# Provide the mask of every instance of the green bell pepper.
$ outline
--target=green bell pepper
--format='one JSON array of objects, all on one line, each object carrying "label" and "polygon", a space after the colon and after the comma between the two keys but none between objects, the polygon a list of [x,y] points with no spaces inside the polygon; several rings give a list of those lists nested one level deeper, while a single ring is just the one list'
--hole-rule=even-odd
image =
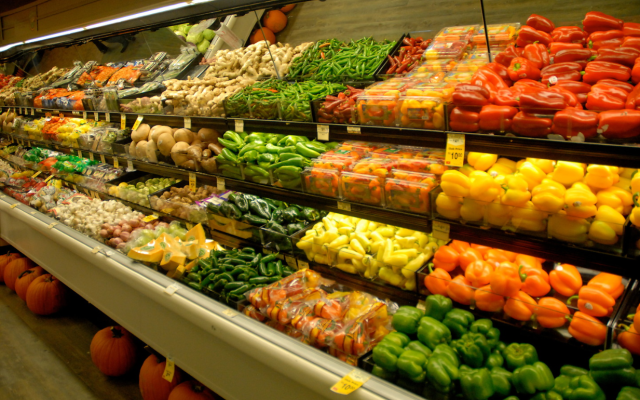
[{"label": "green bell pepper", "polygon": [[378,366],[379,365],[375,365],[371,371],[372,375],[373,375],[385,380],[390,381],[394,380],[396,376],[396,374]]},{"label": "green bell pepper", "polygon": [[541,362],[535,362],[531,365],[525,365],[516,369],[513,373],[512,382],[518,393],[533,395],[539,392],[543,392],[551,390],[554,386],[555,383],[553,375],[547,365]]},{"label": "green bell pepper", "polygon": [[394,343],[403,348],[405,348],[411,341],[411,339],[405,334],[401,332],[392,332],[385,336],[386,337],[382,340],[384,341],[388,341]]},{"label": "green bell pepper", "polygon": [[459,357],[462,363],[474,368],[481,368],[489,357],[491,352],[485,337],[479,333],[467,333],[462,336],[462,338],[451,342],[451,346]]},{"label": "green bell pepper", "polygon": [[625,349],[609,349],[594,355],[589,361],[590,376],[601,386],[636,386],[636,371],[633,366],[633,359],[631,353]]},{"label": "green bell pepper", "polygon": [[538,361],[538,356],[535,347],[529,344],[523,344],[513,343],[508,345],[502,354],[505,359],[507,369],[512,371],[518,368],[526,365],[530,365]]},{"label": "green bell pepper", "polygon": [[606,396],[602,390],[594,380],[590,376],[586,375],[574,376],[561,375],[557,377],[556,376],[553,391],[561,395],[564,400],[605,400]]},{"label": "green bell pepper", "polygon": [[429,316],[440,321],[442,321],[447,313],[452,310],[453,307],[451,299],[442,295],[428,295],[425,300],[425,308],[424,312],[426,316]]},{"label": "green bell pepper", "polygon": [[486,400],[495,394],[490,372],[487,368],[482,368],[473,370],[469,372],[463,373],[461,368],[460,377],[460,385],[466,400]]},{"label": "green bell pepper", "polygon": [[497,346],[500,336],[500,331],[496,328],[493,327],[493,322],[489,319],[485,318],[477,320],[471,324],[469,330],[474,333],[481,333],[486,336],[487,341],[492,349]]},{"label": "green bell pepper", "polygon": [[492,352],[486,360],[485,364],[484,366],[488,368],[501,367],[504,365],[504,359],[502,355],[501,355],[499,351],[492,351]]},{"label": "green bell pepper", "polygon": [[405,346],[405,350],[410,350],[417,351],[422,353],[428,358],[432,355],[432,351],[426,346],[419,341],[415,340],[410,342]]},{"label": "green bell pepper", "polygon": [[540,392],[530,398],[529,400],[563,400],[563,398],[561,395],[554,391],[549,391],[545,392]]},{"label": "green bell pepper", "polygon": [[511,392],[512,383],[512,378],[513,374],[505,369],[500,367],[494,367],[490,369],[491,374],[491,378],[496,396],[503,397],[508,396]]},{"label": "green bell pepper", "polygon": [[[440,344],[435,348],[427,365],[427,379],[432,386],[437,390],[441,392],[447,393],[453,389],[453,382],[459,378],[459,361],[453,350],[447,344]],[[431,317],[422,317],[426,319]]]},{"label": "green bell pepper", "polygon": [[470,325],[474,322],[475,318],[471,312],[464,310],[455,308],[446,313],[442,323],[450,329],[453,338],[457,339],[461,338],[463,334],[467,333]]},{"label": "green bell pepper", "polygon": [[504,351],[505,351],[507,346],[504,342],[500,341],[499,341],[495,347],[494,350],[496,350],[500,352],[500,354],[504,356]]},{"label": "green bell pepper", "polygon": [[402,332],[409,335],[414,334],[418,331],[418,327],[421,319],[424,315],[422,311],[415,307],[411,306],[401,306],[395,314],[394,314],[392,322],[393,326],[397,331]]},{"label": "green bell pepper", "polygon": [[372,352],[372,357],[376,365],[390,372],[396,372],[398,359],[403,352],[405,351],[403,347],[392,341],[383,340],[375,346]]},{"label": "green bell pepper", "polygon": [[397,366],[400,376],[407,378],[415,382],[424,382],[426,378],[426,366],[429,361],[428,357],[424,354],[417,351],[405,349],[398,359]]},{"label": "green bell pepper", "polygon": [[561,367],[560,372],[561,375],[572,377],[584,375],[588,375],[589,371],[583,368],[571,365],[565,365]]},{"label": "green bell pepper", "polygon": [[635,387],[625,386],[620,391],[617,396],[616,400],[640,400],[640,389]]},{"label": "green bell pepper", "polygon": [[418,340],[428,347],[433,350],[440,344],[445,344],[450,342],[452,338],[449,328],[439,321],[433,318],[424,316],[420,319],[417,334]]}]

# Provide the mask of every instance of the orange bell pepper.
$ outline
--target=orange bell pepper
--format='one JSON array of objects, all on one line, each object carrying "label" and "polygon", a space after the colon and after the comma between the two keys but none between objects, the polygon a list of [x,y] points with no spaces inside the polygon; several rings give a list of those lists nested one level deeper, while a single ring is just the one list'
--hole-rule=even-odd
[{"label": "orange bell pepper", "polygon": [[547,272],[542,269],[527,267],[520,265],[519,270],[523,284],[521,290],[533,297],[541,297],[547,295],[551,289]]},{"label": "orange bell pepper", "polygon": [[568,331],[575,339],[583,343],[593,346],[598,346],[603,344],[606,338],[607,328],[602,322],[595,318],[582,312],[576,312],[571,321]]},{"label": "orange bell pepper", "polygon": [[491,247],[475,244],[472,243],[471,245],[470,243],[470,247],[475,249],[481,252],[484,255],[488,251],[492,249]]},{"label": "orange bell pepper", "polygon": [[[639,313],[637,309],[636,312],[633,318],[633,324],[637,332],[640,328],[640,311]],[[640,309],[640,305],[639,304],[638,309]]]},{"label": "orange bell pepper", "polygon": [[616,300],[624,291],[624,286],[622,283],[622,277],[617,275],[602,272],[597,275],[589,281],[587,285],[597,287],[608,293]]},{"label": "orange bell pepper", "polygon": [[449,246],[455,250],[460,254],[464,254],[463,253],[470,248],[470,244],[466,242],[456,240],[452,240]]},{"label": "orange bell pepper", "polygon": [[440,268],[450,272],[454,270],[459,264],[459,254],[453,247],[444,245],[440,247],[435,253],[433,262],[436,268]]},{"label": "orange bell pepper", "polygon": [[[633,354],[640,355],[640,335],[637,331],[633,324],[629,328],[624,330],[618,334],[617,339],[620,346],[628,350]],[[627,328],[623,325],[619,325],[619,327],[622,327]]]},{"label": "orange bell pepper", "polygon": [[514,261],[513,261],[516,265],[517,266],[521,266],[538,269],[542,269],[542,265],[540,261],[537,257],[530,256],[522,254],[517,254]]},{"label": "orange bell pepper", "polygon": [[568,305],[573,299],[578,298],[578,307],[581,312],[596,317],[602,317],[610,315],[612,313],[615,303],[615,299],[605,291],[597,287],[593,287],[588,285],[581,288],[577,296],[573,296],[566,301]]},{"label": "orange bell pepper", "polygon": [[561,301],[552,297],[542,297],[538,303],[538,307],[535,312],[538,323],[545,328],[558,328],[564,326],[567,320],[566,317],[570,315],[570,312],[567,306]]},{"label": "orange bell pepper", "polygon": [[454,301],[461,304],[466,305],[470,305],[471,301],[474,297],[474,291],[469,281],[462,275],[458,275],[452,280],[447,289],[447,295]]},{"label": "orange bell pepper", "polygon": [[513,264],[506,262],[499,265],[490,276],[490,284],[492,292],[498,295],[508,297],[512,296],[518,293],[522,285],[521,277]]},{"label": "orange bell pepper", "polygon": [[490,276],[494,269],[493,265],[491,263],[481,260],[470,263],[465,271],[465,277],[471,284],[474,288],[478,288],[486,285],[490,283]]},{"label": "orange bell pepper", "polygon": [[569,297],[575,295],[582,286],[582,278],[579,272],[575,266],[568,264],[561,264],[549,274],[550,283],[554,290],[560,294]]},{"label": "orange bell pepper", "polygon": [[483,260],[483,256],[481,252],[471,247],[463,253],[460,254],[460,266],[465,272],[469,264],[479,260]]},{"label": "orange bell pepper", "polygon": [[498,249],[489,249],[484,255],[484,259],[488,262],[496,267],[501,263],[504,262],[511,262],[507,256],[502,250]]},{"label": "orange bell pepper", "polygon": [[505,255],[509,262],[515,262],[516,258],[518,255],[518,253],[511,252],[506,250],[502,250],[503,254]]},{"label": "orange bell pepper", "polygon": [[446,296],[447,294],[447,289],[452,279],[450,275],[445,269],[439,268],[433,269],[433,264],[429,263],[428,267],[430,272],[425,278],[424,281],[425,286],[431,294],[438,294]]},{"label": "orange bell pepper", "polygon": [[520,291],[513,296],[508,298],[503,309],[506,314],[512,318],[521,321],[528,321],[533,315],[536,310],[537,306],[535,299],[534,299],[523,291]]},{"label": "orange bell pepper", "polygon": [[475,304],[477,308],[483,311],[490,312],[496,312],[500,311],[504,307],[505,303],[504,297],[496,294],[491,291],[490,285],[486,285],[476,290],[474,294]]}]

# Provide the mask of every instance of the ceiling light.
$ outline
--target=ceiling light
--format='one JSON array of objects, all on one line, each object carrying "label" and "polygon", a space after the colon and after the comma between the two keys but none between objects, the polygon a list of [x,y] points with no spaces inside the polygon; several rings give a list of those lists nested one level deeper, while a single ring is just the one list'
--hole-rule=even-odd
[{"label": "ceiling light", "polygon": [[131,15],[107,21],[102,22],[85,27],[85,29],[92,29],[105,26],[122,22],[159,13],[160,13],[186,7],[190,5],[186,2],[182,2],[176,4],[155,9]]},{"label": "ceiling light", "polygon": [[75,28],[77,29],[73,29],[66,31],[60,32],[44,36],[31,39],[25,41],[25,43],[30,43],[49,39],[62,36],[69,35],[71,34],[80,32],[84,30],[86,28]]}]

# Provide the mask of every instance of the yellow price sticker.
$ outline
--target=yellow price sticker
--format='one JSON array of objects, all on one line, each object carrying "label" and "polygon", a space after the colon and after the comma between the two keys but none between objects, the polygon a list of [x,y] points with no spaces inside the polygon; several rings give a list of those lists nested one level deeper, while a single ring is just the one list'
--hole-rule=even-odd
[{"label": "yellow price sticker", "polygon": [[83,111],[83,119],[86,120],[88,116],[87,112],[85,111]]},{"label": "yellow price sticker", "polygon": [[184,128],[189,129],[191,129],[192,125],[191,124],[191,118],[189,117],[184,117]]},{"label": "yellow price sticker", "polygon": [[106,122],[110,122],[111,121],[110,117],[110,113],[105,113],[105,120]]},{"label": "yellow price sticker", "polygon": [[196,192],[197,188],[196,187],[196,174],[194,173],[189,173],[189,187],[191,192]]},{"label": "yellow price sticker", "polygon": [[89,159],[92,161],[94,161],[94,155],[91,151],[89,154]]},{"label": "yellow price sticker", "polygon": [[126,127],[126,114],[122,113],[121,116],[121,130],[124,130]]},{"label": "yellow price sticker", "polygon": [[147,223],[152,221],[158,219],[158,216],[154,215],[149,215],[145,217],[142,220]]},{"label": "yellow price sticker", "polygon": [[308,269],[309,267],[309,266],[308,262],[298,259],[297,262],[298,268],[301,269]]},{"label": "yellow price sticker", "polygon": [[434,220],[432,223],[432,236],[436,239],[448,241],[449,240],[450,226],[448,223],[446,223],[439,221]]},{"label": "yellow price sticker", "polygon": [[100,154],[100,157],[101,163],[106,164],[106,160],[104,155],[102,154]]},{"label": "yellow price sticker", "polygon": [[9,207],[12,209],[16,208],[19,204],[20,203],[16,203],[14,204],[13,204]]},{"label": "yellow price sticker", "polygon": [[464,163],[465,145],[465,138],[464,134],[447,134],[447,142],[445,156],[445,165],[449,166],[458,167],[462,167]]},{"label": "yellow price sticker", "polygon": [[80,151],[79,149],[77,153],[79,158],[83,158],[83,155],[81,149]]},{"label": "yellow price sticker", "polygon": [[98,121],[99,119],[99,113],[97,112],[92,113],[94,114],[94,121]]},{"label": "yellow price sticker", "polygon": [[172,382],[173,380],[174,375],[175,371],[175,366],[174,362],[171,357],[167,357],[166,362],[165,369],[162,375],[162,378],[169,382]]},{"label": "yellow price sticker", "polygon": [[114,163],[115,164],[113,164],[115,168],[119,168],[119,162],[117,157],[114,157],[113,159]]},{"label": "yellow price sticker", "polygon": [[331,391],[343,395],[347,395],[353,392],[359,388],[370,379],[370,375],[366,374],[364,371],[353,369],[349,374],[345,375],[341,380],[332,387],[331,386]]},{"label": "yellow price sticker", "polygon": [[244,132],[244,121],[242,120],[235,120],[235,131],[241,133],[239,132]]},{"label": "yellow price sticker", "polygon": [[47,118],[51,118],[51,112],[45,112],[45,117]]},{"label": "yellow price sticker", "polygon": [[38,171],[33,175],[32,174],[31,178],[35,178],[36,177],[42,173],[42,171]]},{"label": "yellow price sticker", "polygon": [[52,174],[44,180],[45,183],[50,181],[50,180],[54,178],[54,175]]},{"label": "yellow price sticker", "polygon": [[136,121],[135,121],[132,129],[135,130],[137,130],[144,118],[145,117],[141,115],[137,117]]},{"label": "yellow price sticker", "polygon": [[221,177],[217,177],[217,190],[220,191],[225,191],[225,179]]}]

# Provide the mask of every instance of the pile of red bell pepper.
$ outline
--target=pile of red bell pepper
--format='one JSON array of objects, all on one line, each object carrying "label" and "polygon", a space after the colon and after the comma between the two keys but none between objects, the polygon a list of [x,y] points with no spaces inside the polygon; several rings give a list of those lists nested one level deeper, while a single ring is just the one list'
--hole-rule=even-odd
[{"label": "pile of red bell pepper", "polygon": [[404,37],[401,47],[397,56],[387,55],[389,62],[389,68],[384,73],[388,75],[398,75],[405,74],[412,71],[420,62],[421,57],[425,50],[431,42],[431,39],[424,39],[421,37],[414,38]]},{"label": "pile of red bell pepper", "polygon": [[358,96],[362,94],[365,90],[355,88],[347,85],[348,90],[340,93],[336,96],[331,95],[327,96],[321,106],[317,111],[317,121],[324,123],[357,124],[356,118],[357,114],[355,110],[356,103]]},{"label": "pile of red bell pepper", "polygon": [[587,12],[582,27],[572,26],[557,27],[545,17],[533,14],[519,32],[516,42],[495,57],[494,61],[479,69],[468,84],[458,84],[452,98],[454,107],[450,113],[450,129],[465,132],[489,131],[494,132],[512,132],[523,136],[544,138],[553,132],[567,139],[581,134],[588,139],[599,134],[608,139],[632,138],[640,135],[640,32],[640,23],[630,23],[599,12]]}]

